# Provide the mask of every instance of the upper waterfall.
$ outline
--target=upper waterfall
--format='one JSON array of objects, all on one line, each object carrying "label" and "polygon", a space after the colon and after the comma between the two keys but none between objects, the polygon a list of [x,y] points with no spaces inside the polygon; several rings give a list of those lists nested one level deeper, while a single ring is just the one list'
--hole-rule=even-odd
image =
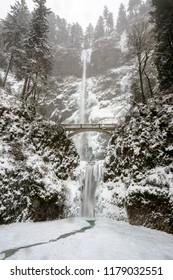
[{"label": "upper waterfall", "polygon": [[92,49],[85,49],[82,51],[81,60],[83,64],[83,68],[82,81],[82,89],[81,98],[80,115],[80,123],[85,123],[86,121],[86,112],[85,108],[86,100],[86,86],[87,70],[87,64],[91,63],[90,62]]}]

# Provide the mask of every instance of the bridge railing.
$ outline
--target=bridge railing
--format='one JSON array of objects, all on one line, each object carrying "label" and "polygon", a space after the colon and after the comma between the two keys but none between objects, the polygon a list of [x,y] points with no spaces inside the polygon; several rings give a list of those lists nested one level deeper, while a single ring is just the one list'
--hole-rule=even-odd
[{"label": "bridge railing", "polygon": [[87,123],[85,124],[60,124],[67,130],[71,130],[69,131],[73,130],[86,129],[101,129],[110,130],[114,130],[116,126],[115,124],[95,124]]}]

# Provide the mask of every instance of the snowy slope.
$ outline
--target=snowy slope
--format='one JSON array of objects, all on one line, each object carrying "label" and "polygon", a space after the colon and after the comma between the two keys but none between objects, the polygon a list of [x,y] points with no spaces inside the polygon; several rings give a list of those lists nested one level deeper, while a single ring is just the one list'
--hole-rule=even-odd
[{"label": "snowy slope", "polygon": [[68,178],[78,164],[78,156],[75,148],[73,144],[66,136],[62,128],[52,122],[46,120],[41,116],[37,115],[33,116],[31,111],[26,107],[21,105],[21,101],[12,94],[7,91],[0,89],[0,180],[0,224],[13,222],[30,220],[35,221],[46,220],[67,217],[69,208],[73,205],[73,196],[71,190],[64,185],[64,180]]}]

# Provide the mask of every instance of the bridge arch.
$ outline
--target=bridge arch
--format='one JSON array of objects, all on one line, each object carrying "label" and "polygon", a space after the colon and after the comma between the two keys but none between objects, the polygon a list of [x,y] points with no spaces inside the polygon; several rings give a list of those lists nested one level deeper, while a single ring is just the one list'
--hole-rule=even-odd
[{"label": "bridge arch", "polygon": [[115,131],[116,125],[114,124],[62,124],[63,127],[66,132],[70,132],[68,134],[69,137],[72,137],[77,134],[85,132],[97,132],[106,134],[110,136],[113,135],[114,129]]}]

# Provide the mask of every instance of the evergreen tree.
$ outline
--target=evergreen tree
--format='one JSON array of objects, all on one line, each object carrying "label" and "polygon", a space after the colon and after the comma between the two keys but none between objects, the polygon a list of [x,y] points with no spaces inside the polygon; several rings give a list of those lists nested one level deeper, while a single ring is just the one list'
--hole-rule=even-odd
[{"label": "evergreen tree", "polygon": [[82,27],[78,24],[80,23],[73,23],[70,30],[70,47],[75,48],[80,48],[82,47],[83,39],[83,32]]},{"label": "evergreen tree", "polygon": [[[3,34],[2,36],[3,32],[3,25],[0,21],[0,64],[2,69],[6,69],[6,65],[7,67],[6,63],[5,52],[4,47]],[[3,83],[2,78],[0,75],[0,85],[2,86]]]},{"label": "evergreen tree", "polygon": [[21,0],[20,2],[18,1],[17,0],[13,6],[11,6],[11,10],[8,14],[6,18],[3,22],[4,29],[3,34],[4,42],[6,50],[10,55],[10,57],[5,76],[4,80],[3,85],[5,85],[8,74],[12,64],[17,68],[17,70],[21,67],[21,63],[23,63],[24,56],[27,55],[23,52],[25,52],[24,43],[28,34],[29,26],[29,13],[25,0]]},{"label": "evergreen tree", "polygon": [[125,7],[123,4],[121,4],[119,10],[119,12],[117,20],[116,28],[118,32],[118,33],[122,34],[125,29],[126,29],[127,25],[127,17]]},{"label": "evergreen tree", "polygon": [[109,12],[108,8],[106,7],[108,6],[104,6],[103,15],[104,24],[104,28],[105,34],[109,34],[113,31],[114,27],[114,25],[113,14]]},{"label": "evergreen tree", "polygon": [[173,87],[173,66],[172,68],[173,62],[173,4],[172,0],[152,0],[153,5],[155,9],[155,11],[151,13],[155,22],[155,31],[156,35],[157,43],[155,54],[156,58],[155,57],[155,62],[158,72],[158,77],[160,82],[160,86],[161,90],[168,89],[172,87]]},{"label": "evergreen tree", "polygon": [[90,48],[93,42],[94,36],[94,28],[92,24],[90,23],[86,29],[84,40],[84,48]]},{"label": "evergreen tree", "polygon": [[104,6],[103,15],[104,20],[105,22],[105,26],[106,24],[108,19],[109,13],[108,7],[106,6]]},{"label": "evergreen tree", "polygon": [[102,16],[100,16],[97,22],[94,32],[94,39],[96,40],[102,37],[104,37],[105,33],[104,24],[104,20]]},{"label": "evergreen tree", "polygon": [[68,47],[70,43],[70,33],[71,25],[69,30],[69,26],[67,22],[64,18],[59,18],[61,17],[57,16],[56,23],[56,40],[57,44],[64,46],[64,47]]},{"label": "evergreen tree", "polygon": [[143,2],[144,1],[138,0],[129,0],[128,9],[128,10],[131,16],[132,15],[136,15],[139,11],[140,7]]},{"label": "evergreen tree", "polygon": [[49,29],[48,37],[51,42],[55,43],[56,41],[56,17],[54,13],[52,12],[49,14],[48,14],[47,18]]},{"label": "evergreen tree", "polygon": [[108,16],[107,23],[107,31],[109,35],[114,29],[114,24],[113,13],[110,12]]},{"label": "evergreen tree", "polygon": [[46,0],[33,0],[36,6],[35,6],[32,17],[30,30],[29,37],[26,44],[27,49],[28,63],[26,66],[25,78],[24,89],[23,87],[22,97],[26,100],[31,94],[35,103],[36,98],[38,95],[38,87],[43,83],[45,83],[47,76],[50,72],[51,68],[51,61],[50,48],[47,42],[49,29],[47,19],[47,17],[50,12],[50,10],[45,6]]}]

